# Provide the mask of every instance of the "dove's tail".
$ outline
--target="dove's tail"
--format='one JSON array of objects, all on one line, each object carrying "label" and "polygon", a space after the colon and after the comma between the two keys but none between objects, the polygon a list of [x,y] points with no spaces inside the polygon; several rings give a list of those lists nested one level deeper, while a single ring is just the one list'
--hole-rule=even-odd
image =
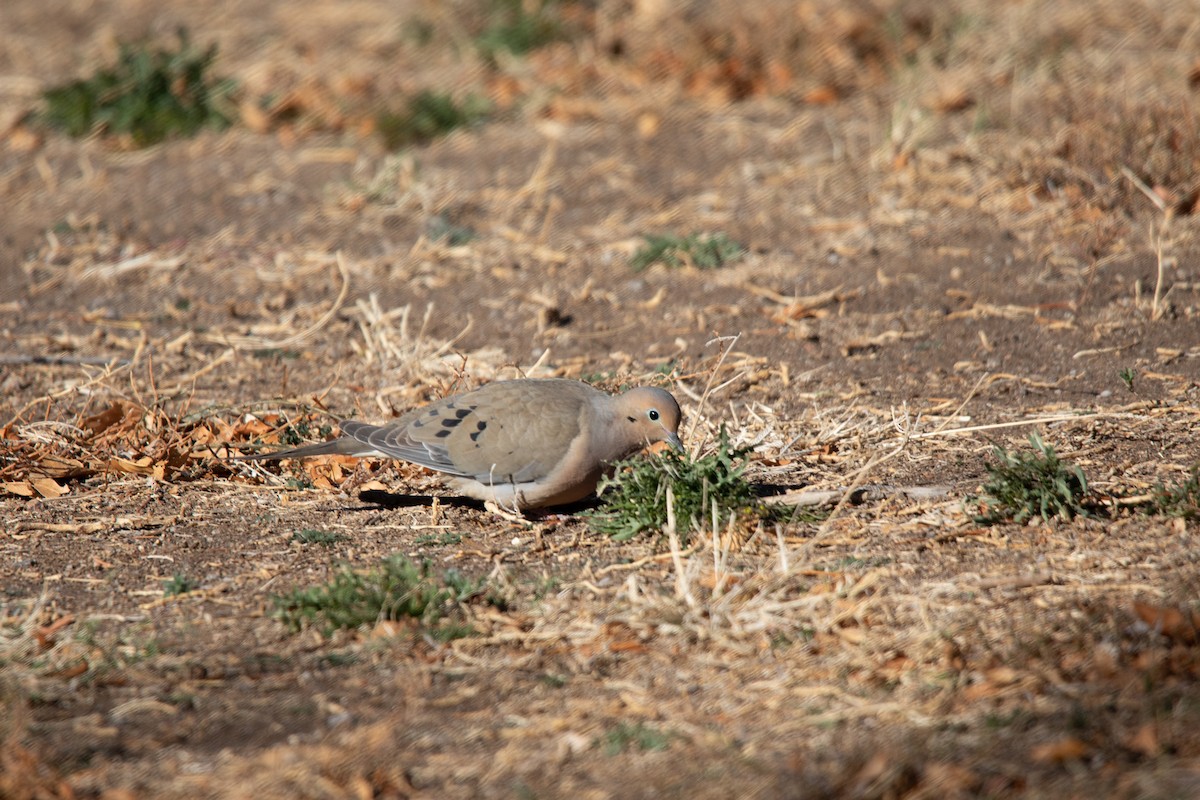
[{"label": "dove's tail", "polygon": [[291,459],[333,454],[352,455],[366,455],[370,453],[371,449],[355,439],[343,437],[334,440],[280,451],[257,453],[235,457],[230,460],[245,461]]}]

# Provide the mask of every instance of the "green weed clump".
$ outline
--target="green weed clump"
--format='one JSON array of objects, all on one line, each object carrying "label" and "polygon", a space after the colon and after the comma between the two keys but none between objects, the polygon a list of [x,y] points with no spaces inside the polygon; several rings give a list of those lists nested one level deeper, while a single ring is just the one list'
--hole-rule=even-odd
[{"label": "green weed clump", "polygon": [[489,62],[495,62],[500,51],[521,56],[565,36],[564,27],[555,7],[558,3],[554,0],[492,0],[488,25],[475,41],[481,55]]},{"label": "green weed clump", "polygon": [[1062,462],[1049,444],[1045,444],[1036,432],[1028,436],[1033,449],[1029,452],[1012,453],[997,445],[994,452],[1000,463],[986,467],[990,476],[983,486],[983,494],[975,499],[986,507],[986,513],[976,518],[979,522],[990,523],[1005,521],[1025,522],[1036,515],[1046,522],[1056,517],[1065,520],[1088,515],[1084,502],[1088,492],[1086,477],[1079,466]]},{"label": "green weed clump", "polygon": [[301,544],[315,544],[330,547],[339,542],[343,541],[346,537],[340,534],[332,532],[313,529],[302,529],[292,535],[291,541]]},{"label": "green weed clump", "polygon": [[216,44],[201,53],[191,47],[186,31],[180,30],[178,50],[152,49],[147,44],[122,45],[116,65],[100,71],[91,77],[49,89],[43,95],[46,105],[43,117],[46,123],[77,138],[95,132],[126,136],[138,147],[154,144],[174,135],[191,136],[204,127],[225,128],[231,120],[225,109],[235,84],[229,80],[212,78],[210,70],[217,54]]},{"label": "green weed clump", "polygon": [[442,625],[446,605],[464,600],[479,591],[479,587],[456,573],[446,573],[436,579],[430,574],[428,564],[417,565],[403,555],[397,554],[385,559],[379,567],[362,571],[342,566],[327,583],[272,597],[278,618],[293,631],[298,631],[306,624],[319,624],[326,635],[340,629],[350,629],[384,620],[416,619],[429,628],[451,630],[454,636],[470,635],[470,629],[460,625]]},{"label": "green weed clump", "polygon": [[1181,481],[1168,484],[1158,484],[1153,491],[1151,506],[1154,512],[1165,516],[1181,518],[1190,520],[1200,518],[1200,465],[1192,467],[1188,477]]},{"label": "green weed clump", "polygon": [[608,756],[616,756],[632,749],[643,751],[659,751],[668,749],[674,736],[672,733],[654,729],[642,723],[631,724],[622,722],[603,736],[604,753]]},{"label": "green weed clump", "polygon": [[740,258],[745,252],[744,247],[723,233],[709,234],[694,234],[684,237],[672,235],[649,235],[645,237],[646,244],[636,252],[631,261],[631,267],[636,271],[641,271],[656,263],[661,263],[668,267],[691,266],[702,269],[719,268]]},{"label": "green weed clump", "polygon": [[587,515],[592,528],[619,541],[627,540],[644,531],[659,531],[667,522],[667,490],[672,489],[677,530],[682,542],[692,527],[704,527],[716,503],[718,517],[723,523],[731,513],[755,512],[759,502],[744,474],[750,448],[732,448],[726,431],[721,429],[716,451],[696,460],[683,453],[668,449],[655,458],[636,458],[617,464],[613,475],[602,480],[600,487],[602,506]]},{"label": "green weed clump", "polygon": [[458,128],[474,124],[482,120],[488,112],[487,101],[475,95],[468,95],[461,103],[448,94],[423,90],[409,99],[406,110],[401,111],[385,110],[376,117],[376,126],[387,148],[393,150],[433,140]]},{"label": "green weed clump", "polygon": [[165,597],[186,594],[196,590],[200,587],[197,581],[182,573],[175,573],[172,577],[163,581],[163,593]]}]

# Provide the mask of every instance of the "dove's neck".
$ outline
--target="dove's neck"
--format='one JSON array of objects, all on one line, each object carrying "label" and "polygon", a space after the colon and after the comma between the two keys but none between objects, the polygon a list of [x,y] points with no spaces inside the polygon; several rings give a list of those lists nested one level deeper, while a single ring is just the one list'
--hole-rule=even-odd
[{"label": "dove's neck", "polygon": [[592,451],[597,460],[608,463],[626,458],[641,449],[643,442],[631,440],[628,434],[630,429],[621,415],[619,404],[609,397],[600,397],[591,401],[591,413],[586,434],[592,439]]}]

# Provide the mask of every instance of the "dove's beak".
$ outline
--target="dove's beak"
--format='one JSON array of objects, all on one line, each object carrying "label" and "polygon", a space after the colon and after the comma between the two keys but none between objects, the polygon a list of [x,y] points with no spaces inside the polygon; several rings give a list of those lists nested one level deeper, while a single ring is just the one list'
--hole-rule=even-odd
[{"label": "dove's beak", "polygon": [[668,433],[665,439],[666,443],[672,448],[680,452],[683,452],[684,448],[678,434],[673,432],[668,432]]}]

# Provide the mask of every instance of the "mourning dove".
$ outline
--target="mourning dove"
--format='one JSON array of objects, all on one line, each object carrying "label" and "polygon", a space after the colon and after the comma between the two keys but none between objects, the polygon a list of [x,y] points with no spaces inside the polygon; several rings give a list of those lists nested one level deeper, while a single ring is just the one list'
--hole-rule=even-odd
[{"label": "mourning dove", "polygon": [[342,437],[328,442],[242,457],[249,460],[294,458],[327,454],[397,458],[452,476],[450,483],[463,494],[508,508],[525,509],[561,505],[577,501],[593,493],[606,465],[629,456],[651,443],[662,442],[681,450],[677,431],[681,418],[680,406],[671,394],[659,388],[637,387],[615,397],[581,382],[563,379],[523,379],[491,383],[472,391],[449,397],[407,413],[390,424],[379,426],[351,420],[341,423]]}]

